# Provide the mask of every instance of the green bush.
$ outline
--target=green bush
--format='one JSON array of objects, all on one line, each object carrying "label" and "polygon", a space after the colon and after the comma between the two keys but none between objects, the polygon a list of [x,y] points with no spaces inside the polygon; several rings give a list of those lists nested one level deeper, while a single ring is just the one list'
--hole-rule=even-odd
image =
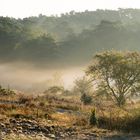
[{"label": "green bush", "polygon": [[98,123],[98,119],[96,115],[96,110],[94,108],[91,112],[90,118],[89,122],[90,120],[90,125],[96,125],[97,127]]},{"label": "green bush", "polygon": [[81,98],[81,102],[85,103],[84,104],[84,105],[91,104],[92,100],[92,97],[84,93],[85,94],[82,94]]}]

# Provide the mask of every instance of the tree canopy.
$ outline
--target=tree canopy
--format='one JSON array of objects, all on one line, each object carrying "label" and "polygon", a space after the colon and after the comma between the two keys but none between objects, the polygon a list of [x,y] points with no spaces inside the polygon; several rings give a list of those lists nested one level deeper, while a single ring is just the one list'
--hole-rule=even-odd
[{"label": "tree canopy", "polygon": [[111,51],[107,51],[102,53],[96,54],[93,60],[93,62],[89,67],[87,73],[92,79],[96,84],[96,92],[99,93],[105,94],[111,98],[118,106],[121,106],[125,104],[127,99],[135,95],[140,94],[140,53],[138,52],[125,52]]},{"label": "tree canopy", "polygon": [[50,16],[40,15],[37,17],[30,17],[22,19],[17,19],[6,17],[0,17],[0,63],[23,62],[30,65],[42,67],[49,67],[53,65],[56,66],[59,62],[60,66],[67,65],[77,65],[86,64],[91,58],[92,54],[104,50],[116,49],[117,50],[131,50],[140,51],[139,43],[140,45],[140,9],[130,9],[108,10],[99,10],[93,11],[76,12],[72,11],[69,13],[62,14],[61,16]]}]

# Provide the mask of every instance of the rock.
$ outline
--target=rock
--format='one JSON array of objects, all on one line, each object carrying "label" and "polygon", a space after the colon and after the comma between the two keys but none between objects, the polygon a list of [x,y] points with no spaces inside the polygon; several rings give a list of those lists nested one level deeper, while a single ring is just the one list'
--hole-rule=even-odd
[{"label": "rock", "polygon": [[50,131],[49,130],[45,128],[41,128],[41,130],[43,133],[48,134]]},{"label": "rock", "polygon": [[69,132],[75,131],[74,130],[74,129],[70,127],[71,128],[68,128],[64,131]]},{"label": "rock", "polygon": [[17,129],[15,128],[13,128],[13,132],[16,133],[17,133]]},{"label": "rock", "polygon": [[18,130],[17,133],[21,133],[22,135],[22,130]]},{"label": "rock", "polygon": [[66,135],[64,134],[59,135],[64,138]]},{"label": "rock", "polygon": [[16,129],[21,130],[22,130],[22,127],[21,126],[17,126]]},{"label": "rock", "polygon": [[51,138],[55,138],[55,135],[53,134],[49,134],[47,135]]},{"label": "rock", "polygon": [[12,133],[12,132],[11,128],[7,128],[6,132],[8,133]]},{"label": "rock", "polygon": [[43,137],[45,136],[41,133],[39,133],[38,136]]},{"label": "rock", "polygon": [[10,123],[14,123],[14,124],[18,122],[14,119],[10,119],[9,121]]},{"label": "rock", "polygon": [[0,124],[0,128],[5,128],[5,124],[1,123]]},{"label": "rock", "polygon": [[71,132],[67,132],[67,135],[70,136],[71,136]]}]

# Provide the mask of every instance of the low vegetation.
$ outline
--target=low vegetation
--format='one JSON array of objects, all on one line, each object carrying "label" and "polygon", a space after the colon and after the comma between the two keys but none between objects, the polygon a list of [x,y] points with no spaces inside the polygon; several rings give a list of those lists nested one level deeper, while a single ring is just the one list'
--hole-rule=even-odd
[{"label": "low vegetation", "polygon": [[[73,136],[75,138],[79,134],[84,135],[90,139],[93,129],[96,129],[96,133],[94,130],[94,137],[106,137],[108,132],[110,135],[114,135],[114,131],[126,133],[133,133],[137,136],[140,132],[139,128],[140,124],[140,102],[131,102],[135,96],[139,97],[140,68],[140,57],[139,53],[133,52],[124,53],[111,51],[112,52],[104,52],[95,56],[94,62],[89,68],[87,73],[89,77],[85,77],[81,79],[76,80],[74,88],[68,92],[73,94],[65,94],[66,88],[54,86],[49,88],[43,93],[37,96],[15,93],[11,90],[0,87],[1,100],[0,101],[0,121],[1,135],[7,139],[14,137],[13,139],[18,139],[17,135],[22,133],[25,135],[25,139],[31,139],[27,137],[33,135],[32,139],[37,136],[39,137],[41,132],[41,137],[56,138],[60,139]],[[55,97],[55,94],[62,92]],[[103,129],[106,132],[103,135]],[[83,128],[87,133],[83,132]],[[15,127],[13,130],[13,124]],[[14,134],[15,136],[11,135]]]}]

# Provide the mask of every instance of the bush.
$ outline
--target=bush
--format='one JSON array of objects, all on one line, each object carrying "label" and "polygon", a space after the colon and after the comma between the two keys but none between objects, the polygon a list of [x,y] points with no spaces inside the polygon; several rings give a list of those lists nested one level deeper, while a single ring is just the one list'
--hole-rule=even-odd
[{"label": "bush", "polygon": [[27,97],[23,95],[22,94],[19,98],[19,103],[22,104],[30,103],[32,99],[31,97]]},{"label": "bush", "polygon": [[54,94],[60,92],[62,93],[64,91],[64,87],[58,86],[53,86],[51,87],[43,93],[53,93]]},{"label": "bush", "polygon": [[90,121],[90,125],[98,125],[98,120],[96,114],[96,110],[94,108],[91,112],[90,120],[88,121]]},{"label": "bush", "polygon": [[91,104],[92,100],[92,97],[88,95],[87,95],[84,93],[83,95],[82,93],[81,100],[84,104],[84,105]]},{"label": "bush", "polygon": [[[116,130],[130,132],[140,133],[140,128],[139,130],[140,122],[140,114],[139,109],[132,109],[134,110],[124,115],[122,114],[119,116],[114,115],[110,117],[111,116],[100,116],[98,120],[98,126],[101,128],[112,130]],[[112,114],[115,114],[115,112],[112,112]]]},{"label": "bush", "polygon": [[0,87],[0,95],[2,96],[6,96],[15,95],[15,92],[12,90],[8,88],[9,89],[6,89],[1,86]]}]

